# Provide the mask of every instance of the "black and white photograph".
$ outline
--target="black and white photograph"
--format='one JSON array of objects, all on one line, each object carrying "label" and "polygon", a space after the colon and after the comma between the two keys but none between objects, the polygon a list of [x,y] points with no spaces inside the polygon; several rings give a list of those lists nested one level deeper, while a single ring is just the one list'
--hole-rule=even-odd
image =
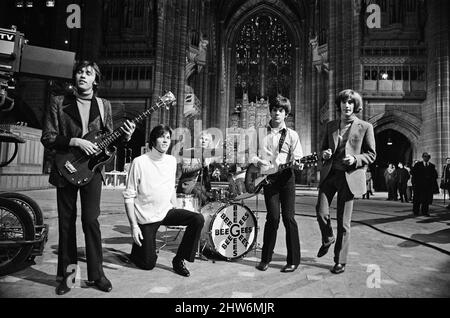
[{"label": "black and white photograph", "polygon": [[267,316],[288,312],[300,299],[436,299],[450,296],[450,0],[1,0],[0,5],[0,298],[105,299],[151,299],[152,307],[160,301],[164,313],[206,315],[226,313],[246,313]]}]

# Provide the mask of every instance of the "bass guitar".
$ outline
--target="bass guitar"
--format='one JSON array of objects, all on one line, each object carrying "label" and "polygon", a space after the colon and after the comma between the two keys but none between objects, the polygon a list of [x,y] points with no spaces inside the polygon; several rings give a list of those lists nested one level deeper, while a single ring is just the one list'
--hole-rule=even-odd
[{"label": "bass guitar", "polygon": [[259,168],[254,164],[250,164],[246,170],[244,183],[247,193],[258,193],[264,185],[270,184],[269,176],[289,168],[299,169],[302,165],[305,167],[315,165],[318,161],[318,156],[316,153],[310,154],[312,155],[305,156],[300,159],[284,164],[282,164],[277,167],[264,168],[264,167]]},{"label": "bass guitar", "polygon": [[[99,148],[98,152],[92,155],[88,155],[78,147],[70,147],[68,152],[64,152],[56,153],[55,158],[56,167],[61,175],[70,183],[76,186],[82,186],[90,182],[96,170],[112,160],[116,152],[115,145],[120,141],[124,134],[123,125],[110,133],[104,133],[97,131],[93,131],[86,134],[83,138],[95,144]],[[163,106],[167,109],[174,103],[176,99],[172,92],[168,92],[164,96],[159,98],[155,105],[145,111],[131,121],[136,124],[140,122],[156,110]]]}]

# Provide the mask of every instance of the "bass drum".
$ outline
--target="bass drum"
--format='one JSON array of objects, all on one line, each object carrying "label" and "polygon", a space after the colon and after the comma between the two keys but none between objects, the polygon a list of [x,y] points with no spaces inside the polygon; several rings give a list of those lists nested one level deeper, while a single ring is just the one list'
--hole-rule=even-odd
[{"label": "bass drum", "polygon": [[251,250],[256,241],[257,233],[257,222],[256,218],[250,209],[242,204],[234,203],[229,204],[222,202],[211,202],[202,207],[201,212],[205,220],[201,235],[201,242],[202,252],[206,251],[219,256],[228,260],[239,258],[244,256],[247,252]]}]

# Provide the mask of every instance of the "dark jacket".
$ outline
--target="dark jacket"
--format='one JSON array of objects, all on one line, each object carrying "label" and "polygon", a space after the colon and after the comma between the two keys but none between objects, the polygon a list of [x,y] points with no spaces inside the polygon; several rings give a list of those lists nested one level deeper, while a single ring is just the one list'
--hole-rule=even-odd
[{"label": "dark jacket", "polygon": [[391,171],[389,171],[389,168],[386,168],[384,175],[386,185],[395,185],[397,184],[399,180],[398,169],[394,169]]},{"label": "dark jacket", "polygon": [[408,179],[409,181],[410,176],[409,172],[404,168],[398,168],[400,169],[396,169],[397,173],[398,180],[398,184],[401,185],[406,186],[407,184]]},{"label": "dark jacket", "polygon": [[[69,143],[71,138],[82,138],[82,128],[81,117],[78,110],[75,95],[67,95],[65,96],[52,96],[45,115],[41,141],[45,148],[59,152],[67,152],[69,148]],[[102,99],[104,107],[104,124],[102,121],[97,100],[93,98],[91,104],[88,127],[89,131],[98,131],[102,130],[108,133],[113,131],[113,124],[111,106],[110,102],[105,99]],[[56,187],[62,187],[69,184],[59,173],[54,162],[53,162],[50,174],[49,182]],[[104,180],[104,167],[101,172]]]},{"label": "dark jacket", "polygon": [[417,162],[411,170],[412,180],[413,186],[416,191],[420,191],[424,193],[431,194],[435,193],[439,191],[437,184],[438,175],[434,164],[428,162],[428,166],[426,168],[423,162]]}]

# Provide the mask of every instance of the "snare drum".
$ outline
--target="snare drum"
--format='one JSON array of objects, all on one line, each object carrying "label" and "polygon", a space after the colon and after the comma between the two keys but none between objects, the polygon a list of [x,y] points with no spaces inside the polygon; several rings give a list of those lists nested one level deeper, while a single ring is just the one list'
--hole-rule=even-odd
[{"label": "snare drum", "polygon": [[197,212],[198,213],[200,209],[199,199],[193,195],[191,194],[183,194],[177,193],[177,204],[175,208],[181,209],[185,209],[193,212]]},{"label": "snare drum", "polygon": [[205,221],[201,236],[201,246],[205,249],[211,252],[227,259],[235,259],[243,256],[252,248],[256,241],[257,233],[257,219],[249,208],[241,204],[235,203],[231,204],[223,202],[210,202],[200,209]]}]

